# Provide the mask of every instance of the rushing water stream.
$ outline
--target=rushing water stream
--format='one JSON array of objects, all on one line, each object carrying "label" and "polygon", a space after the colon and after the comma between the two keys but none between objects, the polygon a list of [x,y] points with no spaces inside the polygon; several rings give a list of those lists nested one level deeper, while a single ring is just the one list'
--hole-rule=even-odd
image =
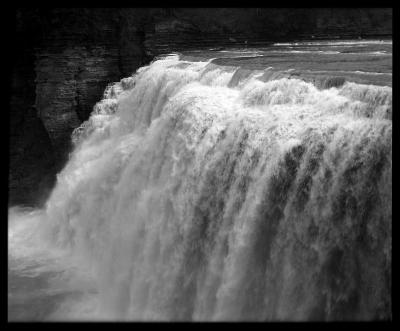
[{"label": "rushing water stream", "polygon": [[[31,210],[15,207],[9,210],[9,239],[8,308],[9,320],[364,320],[391,318],[392,172],[392,89],[379,74],[384,73],[388,83],[391,79],[385,60],[389,52],[369,49],[358,51],[382,66],[382,72],[360,71],[360,66],[353,64],[349,71],[347,44],[331,44],[329,49],[312,45],[285,45],[282,49],[246,50],[225,52],[222,65],[211,58],[221,59],[224,52],[216,52],[166,56],[139,70],[134,75],[108,87],[103,100],[96,105],[90,119],[73,133],[74,149],[66,166],[59,174],[57,184],[43,210]],[[309,81],[310,75],[287,76],[292,70],[311,70],[300,63],[296,66],[296,53],[308,50],[318,61],[333,48],[347,56],[341,75],[381,77],[373,84],[362,84],[340,79],[330,85],[326,83],[328,64],[324,68],[324,85]],[[289,69],[277,60],[277,52],[292,55]],[[375,45],[352,42],[354,48]],[[237,61],[250,61],[250,65],[238,67]],[[322,77],[319,69],[315,68],[314,77]]]}]

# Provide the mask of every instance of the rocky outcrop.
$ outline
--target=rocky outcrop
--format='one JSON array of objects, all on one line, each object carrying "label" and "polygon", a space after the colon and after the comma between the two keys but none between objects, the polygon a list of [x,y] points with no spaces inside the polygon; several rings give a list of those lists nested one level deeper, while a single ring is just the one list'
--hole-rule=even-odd
[{"label": "rocky outcrop", "polygon": [[52,144],[47,131],[37,113],[35,106],[36,95],[35,90],[35,72],[34,67],[35,61],[34,46],[37,41],[34,27],[36,23],[27,12],[18,12],[15,23],[14,46],[11,50],[11,61],[10,65],[12,72],[10,83],[9,116],[9,190],[8,201],[9,205],[22,204],[35,204],[43,202],[55,178],[56,169],[54,151]]},{"label": "rocky outcrop", "polygon": [[80,125],[80,123],[88,118],[94,104],[100,99],[107,84],[120,78],[118,53],[118,49],[99,47],[78,47],[63,49],[48,49],[40,50],[37,55],[35,68],[36,74],[36,99],[35,106],[54,146],[57,146],[56,155],[57,159],[65,159],[65,153],[69,150],[70,136],[73,129]]},{"label": "rocky outcrop", "polygon": [[9,204],[41,204],[54,183],[56,174],[65,162],[70,150],[70,135],[73,130],[89,117],[95,103],[100,100],[105,89],[108,84],[132,73],[147,60],[142,45],[143,35],[136,27],[140,21],[136,15],[129,15],[130,21],[123,17],[119,9],[85,9],[22,9],[17,11],[15,37],[17,38],[11,88],[10,113],[10,160],[9,183]]},{"label": "rocky outcrop", "polygon": [[10,112],[10,143],[9,204],[36,204],[42,201],[54,181],[56,173],[64,163],[70,149],[70,134],[80,123],[88,118],[95,102],[100,99],[107,84],[127,76],[159,54],[168,52],[192,49],[266,45],[272,42],[300,38],[361,37],[391,35],[391,9],[328,9],[214,8],[75,8],[38,9],[26,8],[16,10],[14,62],[11,85]]},{"label": "rocky outcrop", "polygon": [[36,93],[36,100],[35,104],[38,114],[42,121],[56,150],[56,160],[60,163],[64,162],[70,149],[70,135],[73,130],[89,117],[95,103],[100,100],[105,89],[108,84],[134,72],[142,63],[144,55],[141,45],[141,38],[136,27],[140,21],[127,22],[118,9],[55,9],[49,13],[41,14],[45,17],[43,41],[35,51]]}]

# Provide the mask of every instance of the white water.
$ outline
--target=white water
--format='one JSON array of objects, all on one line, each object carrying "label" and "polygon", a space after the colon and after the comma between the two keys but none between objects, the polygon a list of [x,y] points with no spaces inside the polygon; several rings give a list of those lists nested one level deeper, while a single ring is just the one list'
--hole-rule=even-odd
[{"label": "white water", "polygon": [[201,62],[180,61],[178,56],[169,56],[140,69],[135,75],[109,87],[88,121],[72,135],[75,147],[44,210],[32,211],[12,209],[9,215],[9,267],[11,274],[44,280],[41,293],[32,294],[51,306],[37,318],[48,320],[298,320],[385,319],[391,316],[391,269],[392,91],[390,87],[345,83],[342,87],[319,90],[314,85],[296,79],[258,80],[259,72],[234,84],[229,84],[236,70]]}]

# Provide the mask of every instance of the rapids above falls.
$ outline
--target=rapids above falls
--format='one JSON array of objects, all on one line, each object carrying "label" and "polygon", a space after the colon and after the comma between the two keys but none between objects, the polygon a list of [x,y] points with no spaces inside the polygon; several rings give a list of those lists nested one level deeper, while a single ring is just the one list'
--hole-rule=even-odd
[{"label": "rapids above falls", "polygon": [[[346,80],[332,86],[279,75],[274,68],[254,69],[239,68],[230,63],[220,64],[211,59],[193,59],[191,54],[165,56],[140,69],[133,75],[109,86],[89,119],[73,133],[74,148],[68,162],[58,176],[57,184],[43,210],[9,209],[9,319],[42,320],[151,320],[165,321],[238,320],[244,321],[365,320],[391,319],[392,189],[392,87],[381,84],[363,84]],[[41,306],[28,315],[28,307]]]}]

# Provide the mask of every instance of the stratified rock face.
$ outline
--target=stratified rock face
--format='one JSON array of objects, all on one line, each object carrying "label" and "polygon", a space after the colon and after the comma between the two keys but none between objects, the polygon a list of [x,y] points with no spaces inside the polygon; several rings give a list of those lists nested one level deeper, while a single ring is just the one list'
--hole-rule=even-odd
[{"label": "stratified rock face", "polygon": [[88,118],[95,103],[102,97],[104,90],[108,84],[131,74],[143,63],[144,54],[141,43],[143,36],[137,27],[140,22],[141,13],[130,10],[124,12],[119,9],[97,9],[54,9],[48,13],[40,13],[46,18],[43,41],[36,50],[35,70],[36,74],[36,108],[55,148],[57,160],[63,163],[69,150],[70,136],[73,129]]},{"label": "stratified rock face", "polygon": [[12,72],[10,88],[9,156],[9,205],[22,204],[35,204],[45,201],[48,191],[55,179],[56,172],[54,150],[47,131],[37,113],[34,107],[36,95],[35,90],[35,73],[34,68],[35,56],[33,50],[34,45],[37,41],[34,37],[36,32],[32,27],[36,24],[30,15],[24,15],[20,12],[16,19],[15,47],[12,54]]},{"label": "stratified rock face", "polygon": [[119,76],[118,57],[118,49],[101,47],[83,47],[77,46],[64,49],[49,49],[41,50],[37,55],[35,70],[36,74],[36,107],[51,140],[57,148],[57,157],[61,159],[65,158],[64,153],[69,150],[70,134],[80,123],[88,118],[93,106],[102,95],[104,90],[108,83],[117,80]]},{"label": "stratified rock face", "polygon": [[16,11],[16,44],[11,98],[10,123],[10,203],[35,203],[41,195],[37,189],[43,181],[51,184],[69,152],[70,134],[80,123],[88,118],[95,102],[101,99],[104,89],[108,84],[130,75],[137,69],[150,61],[154,56],[162,53],[197,48],[265,45],[271,42],[296,38],[327,37],[352,37],[376,35],[391,35],[391,9],[318,9],[222,8],[78,8],[34,9],[24,8]]},{"label": "stratified rock face", "polygon": [[88,118],[95,103],[102,98],[104,90],[108,84],[131,74],[144,63],[145,56],[142,45],[144,35],[136,27],[140,21],[141,10],[128,10],[121,15],[121,9],[78,9],[19,9],[16,14],[16,46],[11,90],[9,200],[9,204],[38,204],[45,200],[46,192],[54,185],[55,175],[66,161],[70,148],[70,135],[73,129]]}]

